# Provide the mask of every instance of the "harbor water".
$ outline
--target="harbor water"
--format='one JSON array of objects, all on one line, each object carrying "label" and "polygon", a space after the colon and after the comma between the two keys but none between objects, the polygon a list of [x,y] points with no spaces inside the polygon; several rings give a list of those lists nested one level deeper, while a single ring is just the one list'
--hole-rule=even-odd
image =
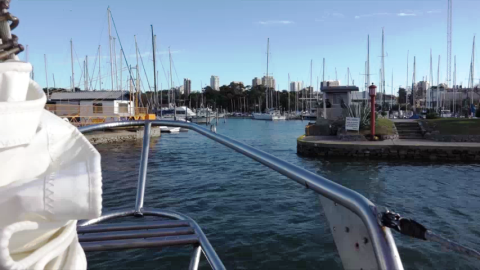
[{"label": "harbor water", "polygon": [[[145,198],[145,207],[173,210],[190,216],[200,225],[228,269],[343,269],[318,198],[314,192],[252,160],[190,130],[188,133],[162,134],[162,138],[152,138]],[[299,157],[296,153],[296,138],[304,133],[305,121],[289,121],[273,122],[244,119],[228,119],[226,124],[219,120],[217,132],[262,150],[359,192],[376,204],[386,206],[406,217],[413,218],[428,228],[453,240],[478,249],[480,245],[480,191],[480,165],[459,163],[436,163],[409,161],[328,160]],[[134,209],[141,141],[100,145],[96,147],[102,155],[104,211],[127,209]],[[187,247],[174,248],[120,251],[112,252],[91,252],[87,254],[90,269],[187,269],[192,248]],[[405,269],[480,269],[480,261],[446,250],[439,245],[406,237],[393,232]],[[210,269],[202,255],[201,269]]]}]

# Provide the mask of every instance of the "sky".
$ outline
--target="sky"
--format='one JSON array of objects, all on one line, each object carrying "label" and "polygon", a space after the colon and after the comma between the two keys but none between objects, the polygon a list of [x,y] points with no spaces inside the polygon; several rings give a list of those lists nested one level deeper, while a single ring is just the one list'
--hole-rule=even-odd
[{"label": "sky", "polygon": [[[135,1],[119,0],[12,0],[10,12],[20,19],[20,25],[12,32],[19,37],[19,43],[28,46],[28,61],[34,66],[35,81],[44,86],[54,87],[53,75],[56,87],[70,87],[71,65],[70,40],[73,39],[75,84],[83,89],[82,66],[87,55],[92,85],[99,90],[99,58],[101,67],[102,89],[108,90],[112,89],[108,35],[107,7],[110,7],[116,28],[112,25],[112,34],[116,39],[117,66],[120,71],[120,47],[124,48],[122,83],[124,89],[127,85],[128,73],[124,58],[133,68],[136,64],[135,49],[135,34],[145,70],[139,62],[144,91],[153,86],[153,66],[151,24],[157,37],[157,63],[159,74],[159,88],[168,89],[169,60],[168,51],[170,47],[173,62],[172,75],[175,86],[183,84],[183,78],[191,78],[193,92],[209,83],[211,75],[219,76],[221,85],[240,80],[246,85],[251,85],[252,79],[266,75],[267,39],[270,38],[270,52],[269,71],[281,89],[287,89],[289,77],[291,81],[304,81],[304,85],[310,85],[310,62],[313,61],[312,83],[316,90],[317,80],[321,81],[323,72],[322,62],[325,57],[325,80],[339,79],[346,86],[348,68],[355,84],[363,90],[364,86],[365,63],[367,56],[367,36],[370,35],[370,65],[371,81],[378,85],[381,62],[382,27],[385,32],[385,77],[387,93],[398,91],[398,86],[405,86],[407,81],[407,53],[409,57],[408,82],[412,81],[414,55],[416,59],[416,82],[430,76],[430,49],[433,55],[434,85],[437,81],[438,58],[440,54],[440,83],[446,80],[447,50],[447,0],[381,1],[312,0],[308,1],[238,0],[211,1],[207,0],[139,0]],[[479,25],[480,1],[453,1],[452,75],[454,68],[454,54],[457,58],[457,84],[467,85],[471,58],[473,38]],[[480,68],[476,59],[475,80],[480,80]],[[26,61],[27,53],[23,52],[19,57]],[[45,67],[45,55],[47,60],[47,79]],[[101,57],[97,56],[101,45]]]}]

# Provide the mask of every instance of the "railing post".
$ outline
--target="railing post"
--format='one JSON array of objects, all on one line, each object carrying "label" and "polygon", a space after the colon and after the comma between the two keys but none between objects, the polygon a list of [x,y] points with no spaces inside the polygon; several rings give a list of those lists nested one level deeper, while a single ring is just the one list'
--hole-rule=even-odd
[{"label": "railing post", "polygon": [[142,210],[144,201],[144,197],[146,181],[147,170],[150,140],[151,126],[151,121],[145,121],[144,130],[143,143],[142,147],[140,164],[139,171],[136,200],[135,209],[135,214],[141,216],[142,214]]},{"label": "railing post", "polygon": [[202,249],[200,245],[194,247],[193,254],[192,254],[188,270],[196,270],[198,269],[201,253],[201,249]]}]

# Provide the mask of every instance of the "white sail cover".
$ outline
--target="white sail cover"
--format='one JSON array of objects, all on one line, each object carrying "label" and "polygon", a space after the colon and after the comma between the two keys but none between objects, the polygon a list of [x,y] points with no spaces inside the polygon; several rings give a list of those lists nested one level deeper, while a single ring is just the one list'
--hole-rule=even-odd
[{"label": "white sail cover", "polygon": [[31,64],[10,60],[0,64],[0,269],[87,269],[85,254],[78,242],[76,228],[77,220],[95,218],[101,216],[102,194],[102,184],[100,156],[96,150],[74,126],[44,109],[46,97],[40,86],[30,79]]}]

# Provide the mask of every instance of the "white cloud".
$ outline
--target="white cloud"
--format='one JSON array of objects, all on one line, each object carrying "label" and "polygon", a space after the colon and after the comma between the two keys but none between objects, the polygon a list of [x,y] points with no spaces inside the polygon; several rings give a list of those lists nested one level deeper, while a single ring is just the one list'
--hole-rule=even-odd
[{"label": "white cloud", "polygon": [[346,16],[340,13],[332,13],[332,15],[331,13],[332,17],[340,18],[344,18]]},{"label": "white cloud", "polygon": [[406,13],[400,12],[402,13],[397,13],[397,16],[404,17],[412,16],[416,16],[416,14],[414,13]]},{"label": "white cloud", "polygon": [[429,14],[439,13],[442,11],[438,10],[430,10],[425,13]]},{"label": "white cloud", "polygon": [[392,15],[392,13],[382,12],[378,13],[375,13],[359,15],[356,15],[355,18],[356,19],[364,18],[369,17],[375,17],[384,16],[388,16]]},{"label": "white cloud", "polygon": [[340,13],[334,13],[324,12],[324,13],[321,18],[317,18],[316,17],[315,22],[323,22],[330,18],[344,18],[345,16],[344,14]]},{"label": "white cloud", "polygon": [[268,21],[260,21],[257,23],[264,25],[286,25],[295,23],[293,21],[285,20],[270,20]]}]

